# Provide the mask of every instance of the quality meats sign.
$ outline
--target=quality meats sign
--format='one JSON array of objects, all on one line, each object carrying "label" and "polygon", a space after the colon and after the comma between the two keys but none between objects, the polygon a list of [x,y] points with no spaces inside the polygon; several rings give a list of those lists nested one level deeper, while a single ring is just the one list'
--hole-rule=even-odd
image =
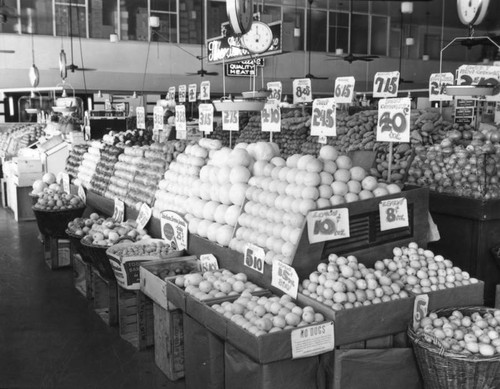
[{"label": "quality meats sign", "polygon": [[255,60],[247,60],[226,64],[225,68],[226,76],[242,77],[249,76],[255,76],[257,67],[264,67],[264,58],[255,58]]}]

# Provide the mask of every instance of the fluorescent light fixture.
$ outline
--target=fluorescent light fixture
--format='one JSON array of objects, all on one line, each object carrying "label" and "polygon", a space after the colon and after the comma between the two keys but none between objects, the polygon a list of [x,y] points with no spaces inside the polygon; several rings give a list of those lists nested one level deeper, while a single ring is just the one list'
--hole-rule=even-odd
[{"label": "fluorescent light fixture", "polygon": [[412,14],[413,12],[413,3],[411,2],[402,2],[401,5],[401,12],[404,14]]},{"label": "fluorescent light fixture", "polygon": [[88,97],[87,102],[88,108],[89,110],[93,110],[93,105],[92,98],[90,97]]},{"label": "fluorescent light fixture", "polygon": [[10,96],[8,100],[9,104],[9,111],[11,116],[15,115],[14,114],[14,100],[12,96]]}]

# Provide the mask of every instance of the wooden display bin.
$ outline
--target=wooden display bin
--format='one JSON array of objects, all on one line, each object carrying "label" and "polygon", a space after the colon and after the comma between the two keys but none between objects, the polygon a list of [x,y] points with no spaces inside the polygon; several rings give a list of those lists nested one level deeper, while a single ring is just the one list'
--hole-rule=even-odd
[{"label": "wooden display bin", "polygon": [[88,263],[82,260],[81,254],[73,253],[72,257],[73,279],[75,289],[87,299],[91,301],[93,297],[92,286],[92,266]]},{"label": "wooden display bin", "polygon": [[116,281],[102,277],[98,271],[94,268],[92,269],[93,293],[94,293],[93,308],[96,314],[109,326],[118,326],[118,312],[117,289],[117,285]]},{"label": "wooden display bin", "polygon": [[71,248],[70,241],[67,239],[54,238],[46,235],[44,237],[44,260],[48,267],[52,270],[58,269],[63,267],[67,267],[71,265]]}]

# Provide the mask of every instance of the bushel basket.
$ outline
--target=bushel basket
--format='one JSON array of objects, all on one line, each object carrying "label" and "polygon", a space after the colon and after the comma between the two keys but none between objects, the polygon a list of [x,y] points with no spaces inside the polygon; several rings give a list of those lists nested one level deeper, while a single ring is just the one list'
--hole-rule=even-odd
[{"label": "bushel basket", "polygon": [[68,237],[75,251],[80,254],[84,262],[91,263],[92,263],[91,260],[86,254],[82,248],[82,246],[81,242],[82,236],[74,234],[69,230],[67,228],[65,232]]},{"label": "bushel basket", "polygon": [[61,210],[42,210],[32,207],[34,213],[36,218],[39,230],[43,234],[55,238],[67,238],[66,231],[68,223],[76,218],[81,217],[85,209],[85,206],[81,206],[83,207]]},{"label": "bushel basket", "polygon": [[[500,354],[489,357],[478,355],[465,355],[445,349],[438,345],[440,340],[429,334],[417,334],[410,325],[408,335],[414,351],[419,368],[423,378],[425,389],[500,389]],[[459,311],[465,315],[470,315],[476,312],[483,314],[494,311],[494,309],[485,307],[454,307],[441,309],[433,311],[440,317],[449,317],[453,311]]]}]

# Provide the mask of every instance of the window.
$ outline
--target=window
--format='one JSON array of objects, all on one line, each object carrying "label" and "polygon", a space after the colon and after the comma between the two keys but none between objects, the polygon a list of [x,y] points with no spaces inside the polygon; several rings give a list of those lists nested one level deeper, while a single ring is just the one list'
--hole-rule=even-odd
[{"label": "window", "polygon": [[0,32],[7,33],[14,33],[19,32],[18,18],[11,15],[17,15],[17,4],[16,0],[4,0],[4,4],[8,12],[7,19],[6,23],[0,23]]},{"label": "window", "polygon": [[[56,35],[59,36],[70,36],[68,35],[84,37],[87,37],[86,26],[86,13],[85,0],[76,0],[70,4],[68,1],[55,1],[55,13]],[[81,5],[82,1],[84,5]]]},{"label": "window", "polygon": [[228,21],[226,10],[226,3],[219,1],[212,0],[208,2],[207,19],[207,37],[210,38],[221,36],[221,24]]},{"label": "window", "polygon": [[343,51],[347,53],[349,49],[348,47],[349,21],[349,14],[342,12],[330,12],[329,19],[329,51],[334,52],[338,49],[343,49]]},{"label": "window", "polygon": [[151,0],[151,16],[158,16],[160,20],[160,26],[156,30],[159,34],[150,36],[153,41],[164,41],[173,43],[177,43],[177,5],[176,0]]},{"label": "window", "polygon": [[304,50],[304,35],[305,37],[304,28],[304,9],[302,8],[283,7],[283,22],[293,24],[294,28],[297,29],[300,34],[294,35],[294,50]]},{"label": "window", "polygon": [[387,56],[388,26],[388,18],[383,16],[372,16],[371,19],[370,49],[370,54],[376,55]]},{"label": "window", "polygon": [[[198,44],[202,42],[203,36],[202,25],[203,27],[203,22],[202,18],[203,12],[202,6],[204,2],[198,1],[190,1],[182,0],[179,5],[179,21],[180,25],[179,27],[180,43],[185,43]],[[211,18],[219,15],[222,7],[223,9],[223,14],[225,17],[225,3],[217,2],[218,3],[212,2],[208,5],[208,14],[206,19],[209,20],[207,28],[214,27],[212,24],[217,24]],[[218,34],[213,36],[220,36],[220,23],[218,29]],[[207,29],[209,38],[212,36],[210,30]],[[214,4],[216,6],[212,8]]]},{"label": "window", "polygon": [[[114,33],[118,33],[116,26],[117,22],[117,7],[118,3],[115,1],[97,1],[93,0],[89,2],[89,22],[90,38],[98,38],[109,39],[110,34]],[[126,23],[126,17],[124,22],[122,19],[123,15],[121,18],[121,24]],[[126,10],[124,14],[127,14]]]},{"label": "window", "polygon": [[21,18],[22,32],[30,34],[31,33],[45,35],[53,35],[53,23],[52,2],[41,0],[21,0]]},{"label": "window", "polygon": [[311,33],[311,35],[308,39],[310,43],[310,51],[326,51],[326,45],[327,15],[327,11],[319,11],[311,10],[311,26],[308,27],[308,29]]},{"label": "window", "polygon": [[[120,0],[120,22],[121,40],[132,40],[147,41],[149,36],[148,31],[149,27],[148,14],[148,4],[147,0]],[[99,0],[92,0],[97,1]]]},{"label": "window", "polygon": [[351,22],[351,37],[355,35],[356,39],[351,39],[350,45],[351,43],[350,52],[357,54],[367,54],[368,52],[369,29],[368,22],[368,15],[360,14],[353,14]]}]

